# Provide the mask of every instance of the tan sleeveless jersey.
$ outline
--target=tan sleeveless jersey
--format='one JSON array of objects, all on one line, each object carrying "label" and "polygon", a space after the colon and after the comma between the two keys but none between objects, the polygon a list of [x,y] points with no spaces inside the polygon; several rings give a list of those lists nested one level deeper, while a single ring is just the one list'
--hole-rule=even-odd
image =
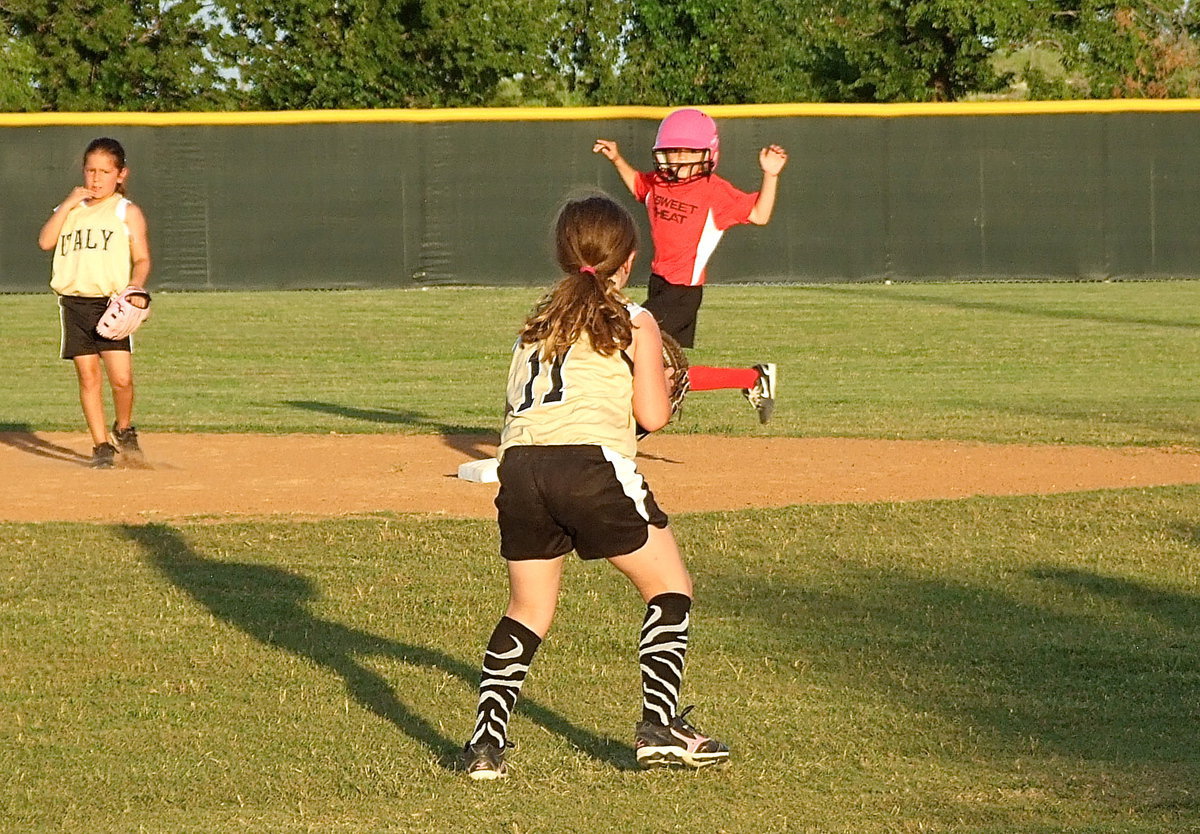
[{"label": "tan sleeveless jersey", "polygon": [[621,350],[605,357],[592,348],[590,338],[584,334],[558,361],[549,362],[538,355],[539,344],[515,345],[508,378],[506,412],[498,456],[511,446],[546,445],[594,445],[605,446],[630,459],[636,455],[636,425],[632,411],[633,376],[631,359]]},{"label": "tan sleeveless jersey", "polygon": [[106,297],[116,295],[129,284],[131,272],[129,232],[124,219],[131,201],[117,195],[95,204],[86,201],[69,212],[63,225],[53,257],[51,288],[60,295],[91,297]]}]

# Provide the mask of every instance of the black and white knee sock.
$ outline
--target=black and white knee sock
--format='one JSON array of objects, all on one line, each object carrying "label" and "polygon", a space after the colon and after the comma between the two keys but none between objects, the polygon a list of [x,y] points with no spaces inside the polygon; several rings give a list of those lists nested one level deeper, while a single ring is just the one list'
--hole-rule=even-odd
[{"label": "black and white knee sock", "polygon": [[488,742],[502,748],[505,746],[508,722],[529,668],[541,641],[539,636],[520,622],[505,616],[500,619],[491,636],[482,662],[476,727],[469,743]]},{"label": "black and white knee sock", "polygon": [[639,651],[643,697],[642,720],[665,725],[669,723],[677,714],[688,636],[690,597],[677,593],[665,593],[653,597],[648,603],[640,638]]}]

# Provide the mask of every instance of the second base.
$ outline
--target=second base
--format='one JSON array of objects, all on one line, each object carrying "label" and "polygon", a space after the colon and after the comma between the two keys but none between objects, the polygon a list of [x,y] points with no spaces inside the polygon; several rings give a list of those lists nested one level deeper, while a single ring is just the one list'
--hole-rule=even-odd
[{"label": "second base", "polygon": [[458,469],[458,478],[478,483],[498,483],[498,468],[499,462],[495,457],[481,460],[474,460],[460,465]]}]

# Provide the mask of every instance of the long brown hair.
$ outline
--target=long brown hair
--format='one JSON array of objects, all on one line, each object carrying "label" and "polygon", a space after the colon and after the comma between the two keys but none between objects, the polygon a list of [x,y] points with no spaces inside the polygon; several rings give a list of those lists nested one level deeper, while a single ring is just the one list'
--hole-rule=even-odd
[{"label": "long brown hair", "polygon": [[554,227],[555,256],[564,275],[537,304],[520,331],[521,344],[541,343],[541,355],[548,360],[561,355],[586,332],[595,351],[607,356],[630,345],[632,337],[632,326],[625,305],[627,298],[611,279],[637,248],[637,229],[630,213],[605,194],[598,193],[568,201],[559,212]]}]

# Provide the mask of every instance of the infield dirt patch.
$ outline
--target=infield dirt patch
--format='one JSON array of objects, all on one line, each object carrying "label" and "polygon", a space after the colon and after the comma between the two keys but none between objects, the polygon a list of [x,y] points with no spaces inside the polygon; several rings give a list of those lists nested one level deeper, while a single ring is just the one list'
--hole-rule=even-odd
[{"label": "infield dirt patch", "polygon": [[[90,439],[82,433],[0,432],[0,520],[135,522],[284,515],[315,518],[378,513],[432,513],[448,517],[493,517],[496,485],[466,482],[455,477],[460,463],[494,454],[496,436],[142,434],[149,469],[89,470]],[[728,437],[666,434],[644,440],[637,463],[667,513],[785,506],[790,504],[900,501],[990,495],[1041,494],[1100,489],[1200,483],[1200,450],[968,444],[960,442]]]}]

